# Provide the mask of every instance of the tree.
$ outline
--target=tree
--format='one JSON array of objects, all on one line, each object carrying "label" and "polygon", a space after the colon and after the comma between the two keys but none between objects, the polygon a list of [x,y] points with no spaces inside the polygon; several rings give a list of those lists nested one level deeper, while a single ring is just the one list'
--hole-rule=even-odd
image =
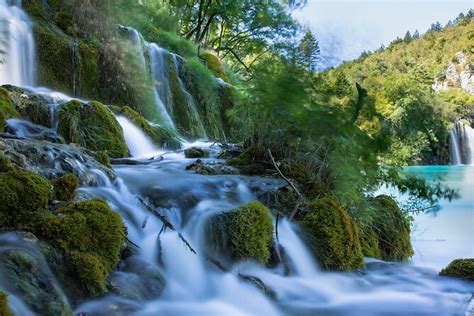
[{"label": "tree", "polygon": [[429,30],[431,32],[441,32],[443,28],[442,27],[441,23],[439,21],[437,22],[432,24]]},{"label": "tree", "polygon": [[420,31],[416,30],[415,31],[413,34],[412,38],[414,39],[418,39],[420,36],[419,32]]},{"label": "tree", "polygon": [[406,43],[410,42],[412,40],[412,36],[410,32],[411,31],[407,31],[404,37],[403,41]]},{"label": "tree", "polygon": [[310,31],[307,31],[305,35],[301,41],[298,50],[298,54],[297,61],[299,65],[304,67],[310,71],[315,71],[318,62],[320,58],[320,50],[318,41]]}]

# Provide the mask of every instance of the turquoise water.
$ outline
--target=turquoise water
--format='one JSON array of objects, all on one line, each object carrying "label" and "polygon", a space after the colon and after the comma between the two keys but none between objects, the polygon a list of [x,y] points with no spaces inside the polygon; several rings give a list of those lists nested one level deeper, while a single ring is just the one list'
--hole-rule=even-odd
[{"label": "turquoise water", "polygon": [[441,179],[441,181],[451,187],[459,190],[460,198],[453,201],[441,201],[437,212],[424,213],[416,216],[412,228],[412,237],[415,253],[412,259],[412,264],[439,270],[444,267],[452,260],[458,258],[474,258],[474,166],[424,166],[420,167],[409,167],[408,171],[428,180],[432,180]]}]

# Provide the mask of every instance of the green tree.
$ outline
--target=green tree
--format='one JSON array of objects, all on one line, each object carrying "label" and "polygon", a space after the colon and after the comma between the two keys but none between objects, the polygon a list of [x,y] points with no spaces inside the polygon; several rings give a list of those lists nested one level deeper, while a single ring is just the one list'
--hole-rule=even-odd
[{"label": "green tree", "polygon": [[304,67],[310,71],[315,71],[318,62],[320,58],[320,50],[318,41],[310,31],[307,31],[304,36],[299,45],[298,50],[298,55],[297,60],[298,64]]}]

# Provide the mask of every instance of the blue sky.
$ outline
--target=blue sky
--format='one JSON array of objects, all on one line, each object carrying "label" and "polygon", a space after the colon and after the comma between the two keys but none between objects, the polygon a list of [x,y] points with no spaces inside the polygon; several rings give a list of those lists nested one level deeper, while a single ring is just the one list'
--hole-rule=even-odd
[{"label": "blue sky", "polygon": [[386,45],[398,36],[403,37],[408,29],[413,33],[417,28],[422,34],[430,27],[431,23],[438,21],[445,25],[449,20],[453,20],[461,12],[466,12],[473,7],[474,0],[367,0],[363,1],[351,0],[308,0],[308,5],[301,10],[295,12],[294,16],[303,24],[309,27],[319,40],[322,56],[325,64],[332,66],[336,65],[345,60],[350,60],[358,57],[363,50],[375,50],[382,44]]}]

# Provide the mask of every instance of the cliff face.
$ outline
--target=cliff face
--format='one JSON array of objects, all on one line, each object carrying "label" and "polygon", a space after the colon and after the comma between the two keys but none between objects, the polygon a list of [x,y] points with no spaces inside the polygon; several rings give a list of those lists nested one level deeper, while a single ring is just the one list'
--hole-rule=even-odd
[{"label": "cliff face", "polygon": [[468,56],[462,52],[455,53],[453,60],[449,64],[447,68],[443,77],[435,79],[435,81],[432,87],[434,91],[439,92],[449,91],[452,88],[459,88],[463,90],[472,95],[474,95],[474,63],[470,61],[473,59],[472,54]]}]

